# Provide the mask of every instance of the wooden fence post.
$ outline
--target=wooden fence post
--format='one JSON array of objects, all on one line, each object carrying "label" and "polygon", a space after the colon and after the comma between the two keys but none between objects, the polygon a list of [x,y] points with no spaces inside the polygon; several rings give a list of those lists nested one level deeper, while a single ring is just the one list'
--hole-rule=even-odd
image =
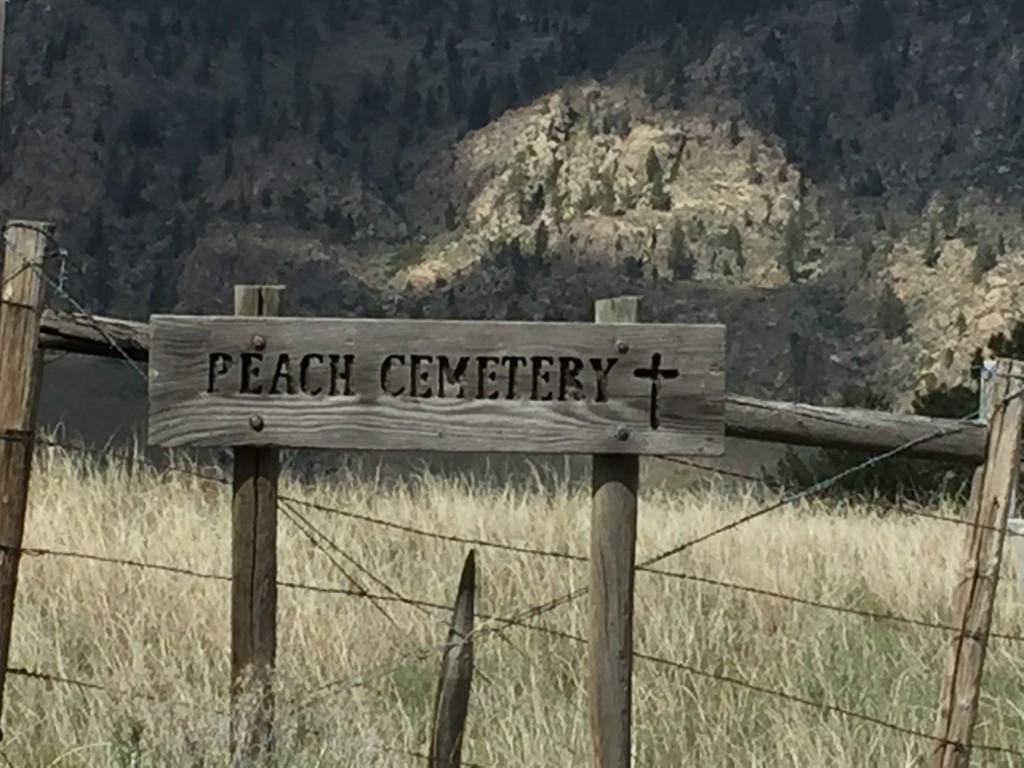
[{"label": "wooden fence post", "polygon": [[952,641],[947,655],[942,684],[939,718],[935,733],[936,744],[929,764],[930,768],[966,768],[970,755],[970,740],[977,713],[981,678],[986,653],[1007,524],[1019,477],[1024,407],[1020,393],[1024,385],[1024,363],[1002,359],[997,362],[992,392],[992,404],[987,445],[987,458],[971,501],[970,520],[976,526],[968,527],[963,562],[963,574],[954,591],[954,624],[960,629]]},{"label": "wooden fence post", "polygon": [[979,409],[978,420],[985,424],[989,422],[995,402],[993,398],[996,379],[997,360],[985,359],[982,364],[979,374]]},{"label": "wooden fence post", "polygon": [[[590,617],[588,655],[588,698],[592,748],[592,765],[596,768],[629,768],[631,761],[631,726],[633,639],[634,576],[637,523],[637,498],[639,479],[639,460],[637,456],[600,454],[592,458],[592,504],[590,558]],[[596,301],[595,321],[599,323],[634,323],[639,321],[640,297],[621,297]]]},{"label": "wooden fence post", "polygon": [[475,552],[471,550],[465,561],[460,580],[452,619],[444,652],[435,703],[430,750],[428,764],[432,768],[458,768],[461,764],[461,752],[469,704],[473,671],[473,643],[471,635],[474,625],[475,584],[476,580]]},{"label": "wooden fence post", "polygon": [[52,223],[10,222],[7,226],[0,309],[0,455],[0,715],[2,710],[12,631],[15,598],[33,453],[41,369],[41,354],[37,344],[43,301],[43,283],[40,272],[47,242],[54,229]]},{"label": "wooden fence post", "polygon": [[[1024,519],[1012,518],[1007,521],[1006,556],[1010,563],[1010,569],[1014,577],[1014,599],[1019,602],[1024,602]],[[979,380],[979,403],[980,419],[987,423],[990,416],[993,402],[993,386],[995,382],[995,360],[984,360]],[[972,496],[980,482],[981,467],[975,472]],[[1014,500],[1011,504],[1010,514],[1014,515],[1018,508]]]},{"label": "wooden fence post", "polygon": [[[979,372],[978,411],[977,421],[987,426],[992,416],[992,410],[995,402],[993,398],[995,381],[996,360],[985,359]],[[981,489],[981,484],[984,474],[985,465],[983,461],[975,470],[973,474],[968,505],[964,511],[964,515],[970,515],[977,502],[977,496]]]},{"label": "wooden fence post", "polygon": [[1014,599],[1018,602],[1024,602],[1024,519],[1009,519],[1007,526],[1007,556],[1010,561],[1015,580],[1014,589]]},{"label": "wooden fence post", "polygon": [[[252,758],[269,752],[272,746],[274,705],[272,678],[276,654],[277,572],[277,503],[280,460],[276,447],[236,447],[234,453],[232,520],[231,682],[231,750],[234,757]],[[249,316],[280,315],[283,290],[281,286],[240,285],[235,287],[235,314]],[[250,417],[250,428],[258,432],[264,428],[263,416],[255,410]],[[253,352],[263,352],[269,340],[256,336],[251,342]]]}]

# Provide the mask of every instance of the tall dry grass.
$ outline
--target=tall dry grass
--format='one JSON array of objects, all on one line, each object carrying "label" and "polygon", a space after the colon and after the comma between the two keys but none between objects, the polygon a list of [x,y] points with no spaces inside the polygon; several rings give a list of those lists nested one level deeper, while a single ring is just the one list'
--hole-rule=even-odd
[{"label": "tall dry grass", "polygon": [[[26,557],[22,562],[11,664],[97,682],[124,695],[112,695],[13,676],[8,682],[2,754],[14,766],[218,766],[227,764],[227,694],[229,584],[58,557]],[[867,713],[910,729],[932,731],[945,635],[932,630],[832,613],[754,595],[640,573],[637,582],[636,648],[705,670]],[[444,642],[446,614],[394,603],[378,606],[363,598],[280,590],[277,755],[280,766],[395,766],[423,764],[401,752],[422,752],[427,739],[439,652],[424,662],[391,663],[411,650]],[[664,567],[835,603],[945,622],[964,532],[958,526],[903,517],[876,518],[859,507],[805,503],[752,522],[674,557]],[[636,662],[635,737],[638,766],[917,766],[926,745],[913,737],[649,662]],[[229,498],[225,488],[115,462],[103,466],[57,450],[41,453],[34,476],[25,546],[103,554],[226,574],[230,566]],[[479,643],[465,758],[480,765],[583,766],[589,749],[584,683],[585,649],[569,641],[515,627]],[[398,483],[349,478],[314,487],[285,479],[285,492],[318,503],[448,533],[586,554],[589,502],[587,487],[525,482],[500,485],[419,475]],[[450,604],[467,547],[413,536],[320,512],[306,511],[309,519],[378,579],[404,596]],[[724,487],[654,488],[642,495],[638,550],[641,558],[756,509],[768,496]],[[587,564],[486,550],[478,551],[480,613],[509,614],[586,584]],[[1024,644],[992,641],[977,740],[1020,748],[1024,743]],[[348,586],[333,564],[283,515],[279,540],[281,579],[319,585]],[[569,632],[586,635],[585,599],[539,620]],[[1004,597],[995,620],[1000,632],[1024,634],[1024,612]],[[336,680],[356,680],[359,671],[375,671],[357,684],[326,689],[310,699],[303,693]],[[976,753],[975,766],[1011,766],[1009,756]]]}]

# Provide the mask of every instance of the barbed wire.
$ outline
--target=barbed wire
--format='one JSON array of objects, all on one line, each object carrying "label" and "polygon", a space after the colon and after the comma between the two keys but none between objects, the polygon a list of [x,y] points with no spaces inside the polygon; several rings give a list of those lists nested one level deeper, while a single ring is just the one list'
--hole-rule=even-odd
[{"label": "barbed wire", "polygon": [[[515,553],[572,561],[583,562],[589,561],[587,556],[530,547],[450,534],[445,534],[387,520],[356,512],[288,496],[279,496],[279,498],[326,514],[339,516],[423,537],[451,543],[457,543],[507,551]],[[962,518],[934,514],[916,510],[903,510],[902,515],[919,517],[982,530],[1003,530],[996,527]],[[1006,536],[1024,536],[1023,534],[1006,529]]]},{"label": "barbed wire", "polygon": [[[355,560],[338,548],[336,544],[318,530],[296,510],[290,509],[286,504],[281,506],[286,516],[308,539],[317,549],[321,551],[333,566],[365,597],[370,597],[370,593],[342,566],[334,556],[328,546],[335,550],[387,592],[401,598],[402,596],[359,564]],[[380,605],[379,601],[370,598],[373,605],[396,629],[400,629],[396,620]]]},{"label": "barbed wire", "polygon": [[[996,753],[1024,756],[1024,752],[1012,748],[996,745],[955,742],[951,740],[937,738],[929,733],[897,724],[876,716],[859,712],[837,705],[761,685],[729,675],[707,671],[691,665],[640,651],[633,651],[633,658],[677,669],[699,677],[710,679],[783,700],[876,725],[895,732],[934,742]],[[333,681],[314,690],[308,695],[314,695],[330,689],[336,689],[341,692],[366,685],[412,662],[425,660],[433,653],[444,648],[443,643],[417,649],[385,664],[379,664],[352,674],[340,681]],[[508,627],[520,628],[570,641],[582,645],[589,644],[585,638],[550,626],[531,624],[509,618],[497,617],[495,619]],[[448,610],[447,605],[423,603],[441,610]],[[308,698],[301,708],[307,707],[311,703]],[[482,619],[491,618],[479,614]]]},{"label": "barbed wire", "polygon": [[[863,471],[892,457],[905,452],[920,444],[961,431],[971,424],[967,421],[976,419],[976,413],[962,419],[963,425],[942,428],[931,434],[912,440],[822,480],[803,490],[785,495],[781,499],[758,510],[697,537],[686,541],[640,563],[637,569],[654,571],[651,566],[701,543],[735,529],[785,506],[823,491],[855,473]],[[918,736],[934,740],[931,735],[903,728],[879,719],[859,714],[820,702],[816,702],[779,691],[774,691],[733,678],[704,672],[680,663],[643,655],[637,656],[658,663],[674,666],[694,674],[704,675],[722,681],[744,686],[757,691],[778,696],[799,703],[811,706],[820,707],[845,715],[861,719],[911,735]],[[513,623],[520,624],[518,617],[525,619],[534,619],[545,613],[586,594],[590,590],[583,588],[543,604],[529,608],[514,615],[510,618],[498,619],[500,623],[506,626]],[[797,598],[792,601],[829,609],[869,616],[873,618],[901,621],[948,631],[955,628],[893,616],[842,608]],[[585,560],[586,558],[561,553],[547,552],[482,541],[475,541],[476,546],[494,546],[530,554],[537,554],[571,560]],[[471,540],[460,537],[453,537],[424,531],[386,521],[375,521],[388,527],[397,528],[412,533],[468,544]],[[145,379],[146,375],[118,344],[103,329],[98,328],[113,348],[132,364],[136,371]],[[81,313],[89,315],[61,286],[43,275],[52,288],[59,290],[65,298],[74,304]],[[978,527],[984,527],[970,521],[954,518],[924,514],[926,517]],[[473,634],[498,634],[502,630],[495,627],[476,629]],[[296,499],[286,499],[290,503],[311,506],[325,512],[327,508]],[[682,463],[695,468],[710,471],[718,469],[676,459],[676,463]],[[975,746],[979,749],[992,749],[1016,755],[1024,755],[1017,751],[1004,748]],[[392,596],[395,600],[409,604],[415,603],[394,592]],[[369,593],[346,574],[352,583],[360,587],[359,596],[366,597]],[[731,473],[745,480],[759,480],[753,476]],[[356,515],[331,508],[332,513],[355,517]],[[1004,399],[1003,404],[1013,397],[1021,396],[1019,392]],[[772,596],[784,599],[790,597],[776,594]],[[295,509],[290,509],[290,514],[299,515]],[[369,516],[358,516],[369,522]],[[712,581],[699,577],[695,577],[708,583]],[[737,587],[723,582],[721,586]],[[671,461],[676,457],[661,457]],[[326,552],[327,548],[320,542],[321,548]],[[309,536],[316,544],[316,537]],[[344,569],[334,561],[343,573]],[[341,554],[340,548],[333,547]],[[769,594],[762,589],[760,593]],[[756,591],[752,588],[745,591]],[[664,571],[660,575],[668,575]],[[483,631],[490,628],[491,632]]]},{"label": "barbed wire", "polygon": [[[753,684],[747,681],[698,669],[690,665],[638,652],[636,658],[674,667],[692,674],[713,679],[792,702],[833,712],[916,737],[937,741],[932,735],[900,726],[872,716],[859,713],[834,705]],[[684,574],[678,574],[657,569],[648,569],[653,573],[674,578],[682,578],[810,605],[816,607],[880,619],[891,620],[948,631],[957,628],[930,622],[920,621],[892,614],[883,614],[842,607],[745,586]],[[411,599],[396,593],[385,595],[371,595],[365,589],[349,590],[281,581],[280,586],[300,590],[349,595],[356,597],[395,602],[448,612],[450,608],[443,604]],[[83,558],[101,562],[154,568],[180,574],[224,581],[229,577],[198,572],[172,566],[162,566],[119,558],[87,555]],[[52,682],[63,683],[111,693],[121,693],[97,684],[45,673],[18,669],[12,673]],[[505,626],[516,626],[585,643],[584,639],[544,626],[530,623],[516,618],[481,616],[485,620],[496,621]],[[976,749],[994,751],[1014,755],[1024,754],[1009,748],[987,745],[968,745]],[[352,678],[341,689],[370,682],[371,675],[363,671]],[[34,549],[29,553],[74,556],[79,554],[50,550]],[[446,646],[437,644],[416,654],[424,658]],[[386,674],[394,669],[394,665],[382,665],[377,672]],[[1001,635],[1008,639],[1020,640],[1013,636]],[[539,615],[535,610],[529,618]],[[156,699],[142,694],[141,698]],[[160,702],[181,705],[177,702]]]},{"label": "barbed wire", "polygon": [[[432,765],[432,759],[429,755],[409,750],[380,746],[371,748],[377,751],[417,758],[426,761]],[[468,761],[460,758],[459,765],[465,768],[488,768],[488,767],[478,763]]]},{"label": "barbed wire", "polygon": [[157,571],[204,580],[231,582],[231,576],[211,573],[179,566],[152,563],[134,559],[102,555],[73,551],[31,547],[14,547],[0,544],[0,551],[11,553],[18,553],[22,556],[35,557],[51,557],[85,561],[148,570]]},{"label": "barbed wire", "polygon": [[212,707],[207,707],[188,702],[167,700],[155,695],[138,691],[126,691],[122,689],[113,688],[96,682],[74,678],[64,675],[21,667],[9,666],[6,671],[12,675],[47,683],[64,685],[92,691],[103,692],[116,698],[134,700],[145,700],[155,704],[226,717],[229,713],[225,710]]},{"label": "barbed wire", "polygon": [[[19,667],[8,667],[7,672],[12,675],[50,684],[61,685],[104,694],[120,699],[137,700],[145,700],[158,705],[215,715],[226,719],[231,714],[226,710],[202,706],[187,702],[171,701],[146,693],[116,689],[95,682],[53,673]],[[425,760],[430,760],[428,755],[410,750],[377,745],[369,747],[376,751],[407,756]],[[461,764],[469,768],[489,768],[483,764],[462,759]]]},{"label": "barbed wire", "polygon": [[108,345],[113,349],[126,361],[142,380],[148,382],[148,375],[142,368],[114,338],[95,320],[95,316],[90,312],[60,284],[49,277],[43,270],[39,270],[40,277],[48,284],[50,288],[71,305],[75,311],[88,320],[94,329],[103,336]]},{"label": "barbed wire", "polygon": [[[528,555],[581,563],[590,561],[588,556],[452,534],[445,534],[391,521],[365,514],[286,495],[279,495],[279,501],[330,514],[430,539]],[[161,466],[142,456],[116,456],[121,460],[149,467],[158,471],[175,473],[230,486],[231,481],[204,471],[178,466]],[[1008,529],[1003,529],[962,518],[929,513],[922,510],[902,510],[902,514],[984,530],[996,531],[1003,530],[1007,537],[1024,537],[1024,534]],[[39,438],[39,444],[55,449],[84,452],[110,459],[110,453],[97,449],[92,449]],[[647,566],[640,564],[636,570],[649,571]],[[764,514],[764,510],[758,510],[753,516]],[[306,525],[312,525],[305,517]],[[778,503],[787,502],[785,498]]]},{"label": "barbed wire", "polygon": [[[693,675],[715,680],[780,699],[870,723],[902,734],[932,741],[1017,756],[1024,756],[1024,752],[1001,746],[982,744],[965,745],[959,742],[936,739],[932,734],[898,725],[878,717],[857,712],[840,706],[752,683],[732,676],[709,672],[681,662],[638,651],[633,653],[634,658],[678,669]],[[150,694],[120,691],[97,683],[39,671],[14,667],[7,670],[12,674],[51,683],[57,683],[112,694],[123,697],[140,698],[166,705],[185,707],[194,710],[203,709],[192,704],[162,700]],[[399,602],[447,612],[451,607],[441,603],[411,599],[394,595],[369,595],[363,590],[358,591],[283,582],[280,586],[360,597],[372,597],[378,600]],[[582,637],[548,626],[524,623],[505,618],[479,615],[482,619],[494,619],[517,627],[586,645],[588,641]],[[353,677],[353,681],[368,683],[368,674],[364,672]],[[395,669],[398,665],[381,665],[385,674]],[[222,710],[206,710],[224,716],[228,714]],[[931,625],[944,629],[951,629],[940,625]],[[208,575],[207,578],[228,578]],[[412,756],[421,756],[413,753],[404,752]]]},{"label": "barbed wire", "polygon": [[[39,260],[26,261],[22,266],[15,270],[9,275],[3,278],[2,282],[0,282],[0,289],[5,288],[26,273],[41,266],[43,262]],[[11,304],[10,300],[0,297],[0,304]]]},{"label": "barbed wire", "polygon": [[768,482],[768,478],[758,476],[724,468],[705,465],[694,461],[675,456],[661,455],[657,455],[652,457],[663,461],[698,470],[703,471],[730,478],[759,483],[764,483]]},{"label": "barbed wire", "polygon": [[16,224],[7,220],[0,228],[0,231],[5,237],[8,230],[16,226],[20,229],[25,229],[43,235],[50,243],[59,247],[59,243],[54,233],[46,228],[28,222],[20,221]]},{"label": "barbed wire", "polygon": [[[667,578],[692,582],[773,599],[842,614],[846,614],[879,621],[886,621],[948,632],[960,632],[962,628],[952,625],[904,616],[898,613],[874,611],[836,604],[756,587],[693,574],[677,572],[654,568],[646,568],[639,571]],[[965,636],[976,638],[986,636],[1014,642],[1024,642],[1024,636],[994,632],[982,633],[969,633]]]},{"label": "barbed wire", "polygon": [[[922,444],[963,430],[971,426],[970,420],[976,418],[978,410],[952,425],[948,425],[929,434],[915,438],[881,454],[876,455],[820,481],[807,488],[789,494],[780,499],[738,519],[670,548],[639,563],[638,568],[647,568],[695,546],[735,529],[788,505],[828,489],[844,479]],[[493,624],[476,627],[468,634],[467,638],[499,633],[511,623],[517,621],[528,621],[551,612],[588,594],[590,587],[584,586],[544,602],[513,613],[500,627]],[[311,691],[311,696],[331,688],[333,684],[329,683]],[[1004,398],[999,407],[1022,394],[1017,392]],[[422,648],[411,652],[408,658],[413,659],[425,652]],[[437,649],[432,645],[429,653]]]},{"label": "barbed wire", "polygon": [[[401,629],[398,624],[379,603],[391,601],[414,607],[433,621],[436,618],[424,609],[437,607],[418,600],[407,598],[371,572],[346,553],[328,536],[317,528],[292,506],[290,510],[286,499],[282,507],[287,519],[296,525],[315,547],[325,554],[329,560],[359,591],[353,590],[353,596],[367,598],[371,600],[375,608],[383,614],[396,629]],[[331,550],[339,554],[351,563],[387,593],[388,600],[382,600],[381,596],[372,594],[351,578],[333,556]],[[307,585],[292,585],[296,588],[311,591],[327,591],[320,588],[312,588]],[[447,630],[447,621],[437,620]]]},{"label": "barbed wire", "polygon": [[[287,495],[278,495],[279,500],[284,501],[327,514],[338,516],[422,537],[441,541],[506,551],[514,553],[579,562],[587,562],[588,558],[582,555],[451,534],[446,534],[392,521],[345,509]],[[233,483],[230,479],[204,471],[176,465],[161,465],[146,457],[115,453],[105,450],[59,442],[36,436],[35,441],[37,445],[54,449],[89,454],[103,459],[115,458],[124,462],[147,467],[156,471],[179,474],[227,486]],[[1003,529],[959,517],[931,513],[921,510],[903,508],[899,513],[911,517],[917,517],[980,530],[998,531]],[[1006,529],[1004,534],[1009,537],[1024,537],[1024,533]],[[6,436],[0,433],[0,439],[21,440],[21,436]]]},{"label": "barbed wire", "polygon": [[[1024,751],[996,745],[965,743],[947,739],[940,739],[929,733],[890,722],[879,717],[862,713],[840,706],[771,688],[732,676],[701,669],[692,665],[639,651],[633,651],[633,658],[677,669],[699,677],[725,683],[790,702],[837,714],[852,719],[863,721],[901,734],[947,745],[1024,757]],[[539,632],[584,645],[589,644],[586,639],[568,632],[548,627],[534,627]]]},{"label": "barbed wire", "polygon": [[[49,260],[56,256],[65,261],[69,252],[57,241],[54,235],[45,228],[26,223],[18,223],[18,228],[28,230],[44,236],[52,248],[46,250],[38,257],[28,259],[18,268],[0,282],[0,288],[4,288],[27,272],[33,270],[37,270],[41,273],[42,269]],[[9,222],[5,222],[0,229],[4,242],[5,251],[14,245],[7,239],[7,231],[15,226]],[[7,303],[5,299],[2,303]]]},{"label": "barbed wire", "polygon": [[327,514],[338,516],[422,537],[441,541],[506,551],[514,553],[572,561],[586,562],[588,558],[578,555],[530,547],[450,534],[445,534],[387,520],[360,513],[289,496],[279,496],[279,500],[295,504]]},{"label": "barbed wire", "polygon": [[[688,581],[844,614],[882,621],[888,621],[942,631],[961,631],[957,626],[909,617],[890,612],[885,613],[850,607],[698,575],[648,567],[639,571],[666,578]],[[134,559],[63,550],[29,547],[16,548],[0,545],[0,551],[11,552],[19,551],[22,556],[39,557],[54,557],[163,572],[203,580],[230,582],[232,576],[201,571],[179,566],[154,563]],[[299,591],[366,598],[376,602],[392,602],[423,609],[451,611],[450,606],[405,596],[379,581],[387,594],[372,593],[353,579],[340,565],[335,564],[338,569],[354,587],[348,588],[327,586],[279,580],[277,586]],[[1014,642],[1024,642],[1024,636],[995,632],[983,633],[967,633],[971,637],[980,637],[986,633],[988,637]],[[482,616],[487,619],[496,619],[496,616]]]}]

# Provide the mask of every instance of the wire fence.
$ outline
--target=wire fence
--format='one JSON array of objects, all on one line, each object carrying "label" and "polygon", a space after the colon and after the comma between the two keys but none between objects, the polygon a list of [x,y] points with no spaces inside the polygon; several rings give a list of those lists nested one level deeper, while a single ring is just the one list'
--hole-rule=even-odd
[{"label": "wire fence", "polygon": [[[368,601],[394,628],[403,629],[387,606],[404,605],[444,625],[453,610],[450,605],[406,595],[369,569],[315,523],[312,513],[339,518],[421,540],[485,549],[570,564],[588,563],[585,555],[435,530],[374,516],[355,508],[335,506],[280,493],[277,504],[284,517],[344,581],[345,586],[278,580],[277,587],[295,592]],[[801,501],[819,495],[849,477],[901,455],[926,442],[947,436],[975,424],[977,411],[954,424],[867,459],[799,491],[784,493],[752,512],[677,543],[637,563],[636,570],[647,577],[686,582],[813,610],[947,634],[962,633],[962,628],[936,620],[906,616],[893,611],[875,611],[716,578],[657,567],[659,563]],[[634,651],[635,659],[762,695],[780,701],[856,720],[916,739],[936,742],[935,735],[840,705],[656,655]],[[415,646],[371,667],[352,670],[341,677],[297,691],[286,700],[282,715],[286,717],[315,706],[323,696],[366,686],[409,664],[436,658],[447,646],[440,632],[438,641]],[[470,639],[501,638],[515,628],[586,646],[586,638],[537,621],[586,596],[590,589],[581,587],[502,615],[481,614]],[[21,557],[84,561],[103,566],[158,572],[172,576],[224,584],[231,581],[231,575],[107,554],[24,546],[15,553]],[[36,447],[123,463],[157,473],[175,473],[228,488],[233,482],[214,468],[162,464],[144,455],[101,450],[39,436]],[[194,710],[197,706],[42,669],[10,666],[8,673],[28,680],[101,693],[120,699],[137,699]],[[63,277],[55,279],[46,274],[45,263],[35,265],[53,293],[102,334],[113,350],[145,380],[148,376],[140,364],[112,338],[72,294]],[[762,484],[765,478],[667,456],[657,458],[737,480]],[[907,516],[962,527],[982,527],[969,520],[922,509],[907,509]],[[972,743],[958,747],[1024,758],[1024,752],[1009,746]],[[987,637],[1009,643],[1021,643],[1024,636],[992,631]],[[389,752],[426,760],[425,754],[385,748]],[[23,440],[24,436],[5,434],[0,439]],[[53,252],[65,261],[67,252],[57,247]],[[219,716],[228,716],[226,709],[206,710]]]}]

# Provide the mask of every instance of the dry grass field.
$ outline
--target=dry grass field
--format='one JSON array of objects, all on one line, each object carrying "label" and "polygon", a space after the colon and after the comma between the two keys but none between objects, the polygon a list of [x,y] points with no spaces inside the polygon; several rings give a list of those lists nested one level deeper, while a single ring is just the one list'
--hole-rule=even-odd
[{"label": "dry grass field", "polygon": [[[11,664],[96,682],[120,695],[13,677],[8,682],[2,755],[12,766],[226,766],[229,584],[64,557],[26,556],[22,563]],[[930,732],[934,723],[944,635],[932,629],[866,619],[717,587],[640,573],[637,580],[637,650]],[[391,667],[404,653],[444,641],[446,614],[405,605],[283,588],[279,594],[278,766],[422,766],[407,754],[425,749],[439,655]],[[676,570],[834,603],[945,623],[963,535],[962,527],[903,516],[874,517],[865,509],[808,502],[767,516],[691,549],[662,565]],[[636,766],[920,766],[921,740],[866,723],[643,660],[635,668]],[[25,546],[84,552],[227,574],[230,566],[228,492],[222,487],[114,462],[102,466],[59,450],[41,452],[35,468]],[[589,747],[584,686],[585,647],[518,627],[480,641],[464,759],[483,766],[584,766]],[[287,480],[283,492],[326,505],[442,532],[575,553],[587,552],[589,500],[587,486],[526,479],[513,485],[417,475],[401,483],[355,479],[314,487]],[[467,548],[307,509],[307,518],[374,576],[404,596],[450,605]],[[645,557],[755,509],[771,497],[766,490],[694,484],[651,483],[642,497],[639,557]],[[587,564],[479,548],[479,612],[504,616],[586,584]],[[986,672],[978,741],[1020,748],[1024,741],[1024,644],[993,640]],[[281,580],[328,586],[348,586],[336,567],[284,516],[279,539]],[[537,620],[575,634],[586,634],[585,599]],[[1005,588],[995,621],[998,631],[1024,635],[1024,609],[1014,607]],[[1016,758],[978,751],[974,766],[1011,766]],[[341,679],[350,683],[307,697],[308,690]],[[359,576],[373,592],[385,591]]]}]

